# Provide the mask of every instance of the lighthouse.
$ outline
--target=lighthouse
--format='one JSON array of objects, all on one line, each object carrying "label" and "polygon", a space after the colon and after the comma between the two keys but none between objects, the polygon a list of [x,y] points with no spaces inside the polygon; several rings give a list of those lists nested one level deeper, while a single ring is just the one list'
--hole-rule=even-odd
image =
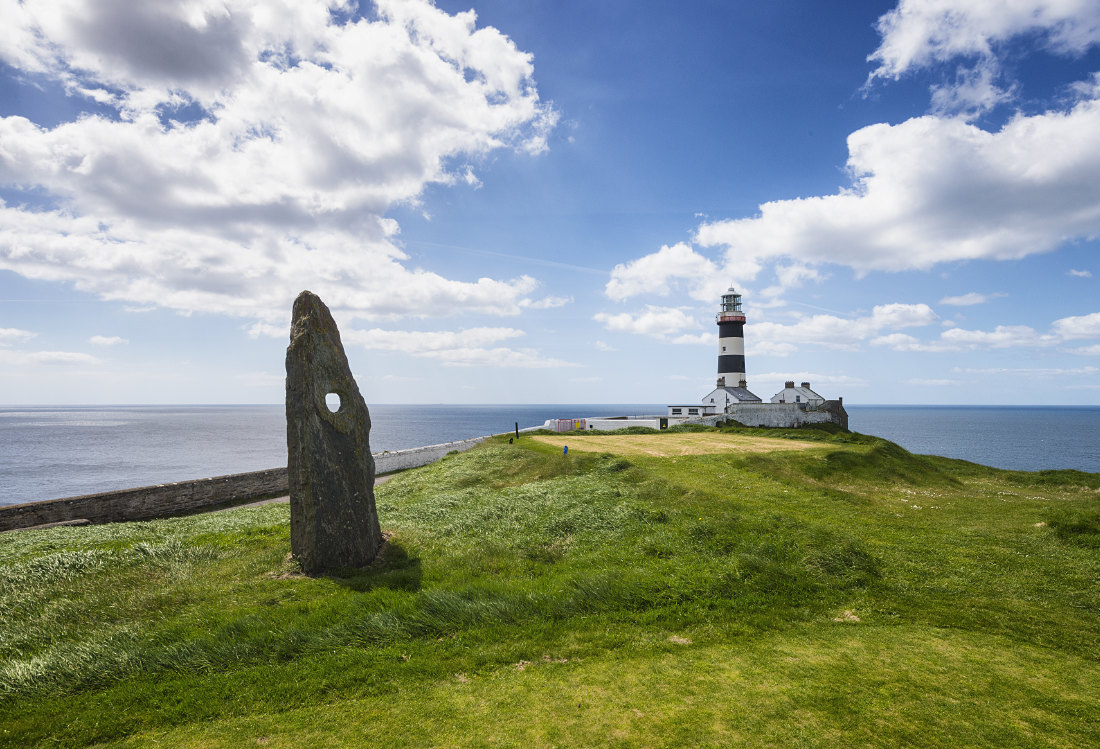
[{"label": "lighthouse", "polygon": [[747,387],[744,348],[744,327],[746,319],[742,309],[742,296],[731,287],[721,298],[720,312],[715,316],[718,327],[719,348],[718,359],[718,387]]},{"label": "lighthouse", "polygon": [[746,318],[742,309],[742,295],[737,293],[731,286],[726,293],[722,295],[720,308],[716,318],[718,329],[718,360],[716,389],[703,398],[703,406],[723,410],[732,403],[760,403],[761,399],[747,390],[744,341],[744,330]]}]

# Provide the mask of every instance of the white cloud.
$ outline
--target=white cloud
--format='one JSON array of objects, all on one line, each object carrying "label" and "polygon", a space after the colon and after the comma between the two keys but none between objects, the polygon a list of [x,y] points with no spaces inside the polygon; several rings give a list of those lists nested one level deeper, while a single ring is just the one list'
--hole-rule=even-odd
[{"label": "white cloud", "polygon": [[998,70],[996,64],[989,60],[984,60],[971,67],[961,65],[956,71],[954,82],[931,87],[931,100],[932,110],[937,114],[950,116],[958,114],[971,118],[1013,99],[1018,87],[1012,84],[1003,89],[996,81]]},{"label": "white cloud", "polygon": [[1010,348],[1030,346],[1046,346],[1057,342],[1053,336],[1040,334],[1030,327],[1018,325],[1009,326],[999,325],[992,331],[969,330],[955,328],[944,331],[941,335],[942,342],[962,348]]},{"label": "white cloud", "polygon": [[[1094,338],[1100,338],[1100,312],[1088,315],[1062,318],[1054,321],[1049,333],[1041,333],[1028,326],[1016,325],[998,325],[992,331],[972,330],[954,327],[942,332],[938,340],[926,342],[908,334],[896,333],[879,336],[870,341],[872,345],[886,346],[896,351],[918,351],[933,352],[956,351],[996,348],[1029,348],[1053,346],[1067,341]],[[1068,353],[1093,354],[1092,347],[1070,349]]]},{"label": "white cloud", "polygon": [[1068,275],[1075,277],[1086,278],[1092,278],[1092,273],[1087,270],[1080,270],[1072,269],[1068,271]]},{"label": "white cloud", "polygon": [[551,309],[561,307],[574,301],[572,297],[548,296],[538,300],[534,300],[524,299],[519,302],[519,306],[528,309]]},{"label": "white cloud", "polygon": [[450,16],[425,0],[379,0],[377,18],[340,21],[351,6],[337,0],[236,0],[138,4],[114,0],[44,0],[27,4],[3,0],[4,31],[0,31],[0,58],[20,70],[47,76],[117,106],[117,117],[91,115],[45,128],[17,115],[0,118],[0,183],[36,188],[60,206],[55,210],[0,204],[0,268],[41,280],[64,281],[105,298],[190,311],[205,310],[272,322],[282,319],[300,289],[314,289],[333,308],[376,319],[464,312],[517,315],[537,284],[533,278],[453,280],[424,269],[410,269],[395,237],[400,227],[384,214],[396,203],[415,204],[426,185],[470,181],[470,162],[502,147],[531,153],[543,150],[557,115],[538,98],[530,56],[492,27],[477,28],[473,11]]},{"label": "white cloud", "polygon": [[258,322],[251,325],[246,328],[248,335],[252,338],[257,338],[261,336],[275,338],[284,338],[289,339],[290,324],[275,324],[262,322]]},{"label": "white cloud", "polygon": [[111,346],[129,343],[128,339],[116,336],[104,336],[96,335],[89,338],[89,343],[94,345]]},{"label": "white cloud", "polygon": [[1072,340],[1092,338],[1100,338],[1100,312],[1082,316],[1075,316],[1058,319],[1052,323],[1052,331],[1065,340]]},{"label": "white cloud", "polygon": [[938,302],[943,305],[960,306],[970,306],[985,303],[992,299],[1006,296],[1002,293],[984,294],[973,292],[957,296],[945,297]]},{"label": "white cloud", "polygon": [[604,291],[613,300],[620,301],[644,293],[666,296],[678,288],[686,288],[690,297],[704,301],[714,299],[726,287],[721,280],[716,280],[718,270],[712,261],[694,251],[688,244],[682,242],[671,246],[662,246],[660,250],[624,264],[615,265]]},{"label": "white cloud", "polygon": [[908,351],[937,352],[958,350],[958,345],[941,342],[926,343],[911,335],[900,333],[893,333],[874,338],[869,342],[873,345],[888,347],[896,351]]},{"label": "white cloud", "polygon": [[913,378],[905,381],[905,384],[917,386],[941,386],[958,385],[958,380],[938,378]]},{"label": "white cloud", "polygon": [[619,350],[614,347],[601,340],[597,340],[592,344],[597,350],[609,352],[613,352]]},{"label": "white cloud", "polygon": [[860,344],[884,330],[892,330],[933,324],[938,318],[928,305],[895,303],[873,307],[871,315],[850,319],[824,314],[803,317],[790,324],[767,322],[756,323],[746,329],[747,341],[777,342],[784,345],[813,344],[829,348],[852,350],[858,349]]},{"label": "white cloud", "polygon": [[924,116],[893,125],[873,124],[848,136],[850,185],[832,195],[776,201],[762,205],[757,217],[708,222],[698,228],[695,239],[701,246],[724,246],[727,260],[749,269],[780,258],[813,265],[835,263],[850,266],[859,272],[927,269],[940,263],[971,259],[1013,259],[1054,249],[1071,237],[1100,237],[1100,143],[1100,101],[1090,98],[1067,110],[1012,118],[999,132],[988,132],[961,120]]},{"label": "white cloud", "polygon": [[0,328],[0,346],[6,346],[19,343],[22,343],[35,337],[38,334],[28,331],[15,328]]},{"label": "white cloud", "polygon": [[716,341],[716,337],[714,333],[701,333],[699,334],[682,334],[668,339],[668,343],[690,345],[714,345]]},{"label": "white cloud", "polygon": [[897,7],[879,18],[877,27],[882,37],[881,46],[867,58],[879,64],[872,76],[896,79],[911,69],[949,61],[957,57],[992,58],[996,44],[1026,33],[1042,33],[1048,48],[1062,54],[1080,54],[1100,40],[1100,6],[1093,0],[900,0]]},{"label": "white cloud", "polygon": [[626,313],[615,314],[601,313],[596,314],[593,319],[604,324],[607,330],[645,335],[660,339],[667,339],[680,333],[685,330],[697,329],[702,326],[690,315],[681,308],[660,307],[648,304],[644,311],[636,314]]}]

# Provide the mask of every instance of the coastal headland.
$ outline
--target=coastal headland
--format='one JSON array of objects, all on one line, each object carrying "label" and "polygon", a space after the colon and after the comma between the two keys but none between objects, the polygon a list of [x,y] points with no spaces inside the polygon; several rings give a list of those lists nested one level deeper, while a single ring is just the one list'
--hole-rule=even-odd
[{"label": "coastal headland", "polygon": [[[1100,475],[1073,471],[1013,472],[908,452],[888,441],[839,430],[694,429],[623,435],[567,434],[569,450],[535,439],[498,437],[423,467],[399,473],[375,490],[385,544],[374,565],[305,577],[290,558],[289,507],[273,504],[150,521],[24,531],[0,535],[0,745],[330,746],[617,745],[628,746],[1082,746],[1100,743],[1100,667],[1095,646],[1100,639]],[[697,440],[728,440],[728,449],[684,450]]]}]

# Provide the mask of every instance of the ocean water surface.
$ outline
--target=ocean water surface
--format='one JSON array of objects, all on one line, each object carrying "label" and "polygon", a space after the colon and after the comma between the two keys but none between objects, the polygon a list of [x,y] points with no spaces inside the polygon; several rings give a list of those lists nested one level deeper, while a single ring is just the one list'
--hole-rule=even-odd
[{"label": "ocean water surface", "polygon": [[[286,463],[285,417],[283,405],[263,406],[172,406],[0,407],[0,504],[41,500],[277,467]],[[870,406],[846,405],[852,430],[882,436],[914,452],[943,455],[1002,468],[1028,471],[1067,468],[1100,473],[1100,407],[1002,407]],[[592,404],[536,405],[372,405],[371,447],[376,452],[445,442],[542,424],[546,419],[664,413],[664,406],[655,404]]]},{"label": "ocean water surface", "polygon": [[[287,464],[285,410],[283,405],[256,406],[128,406],[0,407],[0,505],[65,497],[270,468]],[[663,411],[664,406],[571,404],[567,405],[413,405],[369,405],[372,423],[370,438],[372,452],[403,449],[510,431],[518,423],[520,428],[542,425],[546,419],[604,415],[631,415]]]}]

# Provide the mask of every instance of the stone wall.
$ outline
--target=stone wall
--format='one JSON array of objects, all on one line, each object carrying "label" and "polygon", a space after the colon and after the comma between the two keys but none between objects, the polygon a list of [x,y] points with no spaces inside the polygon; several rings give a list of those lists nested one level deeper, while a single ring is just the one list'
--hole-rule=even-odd
[{"label": "stone wall", "polygon": [[144,520],[188,513],[200,509],[281,495],[287,493],[287,471],[286,467],[262,471],[230,475],[52,500],[0,506],[0,531],[82,519],[93,523]]},{"label": "stone wall", "polygon": [[[145,520],[184,514],[261,499],[286,495],[288,491],[287,468],[281,468],[179,482],[51,500],[10,505],[0,505],[0,532],[42,525],[84,520],[93,523]],[[450,452],[468,450],[489,437],[480,437],[465,440],[403,450],[374,454],[377,475],[426,465],[436,461]]]},{"label": "stone wall", "polygon": [[490,437],[486,436],[476,438],[390,452],[377,453],[373,454],[375,460],[376,474],[381,474],[404,470],[421,466],[437,461],[452,451],[461,452],[472,448]]},{"label": "stone wall", "polygon": [[697,423],[711,425],[733,419],[746,426],[757,427],[789,428],[818,423],[834,423],[848,429],[848,416],[840,400],[826,402],[818,407],[802,403],[768,404],[738,404],[730,406],[728,413],[692,419],[690,423]]}]

